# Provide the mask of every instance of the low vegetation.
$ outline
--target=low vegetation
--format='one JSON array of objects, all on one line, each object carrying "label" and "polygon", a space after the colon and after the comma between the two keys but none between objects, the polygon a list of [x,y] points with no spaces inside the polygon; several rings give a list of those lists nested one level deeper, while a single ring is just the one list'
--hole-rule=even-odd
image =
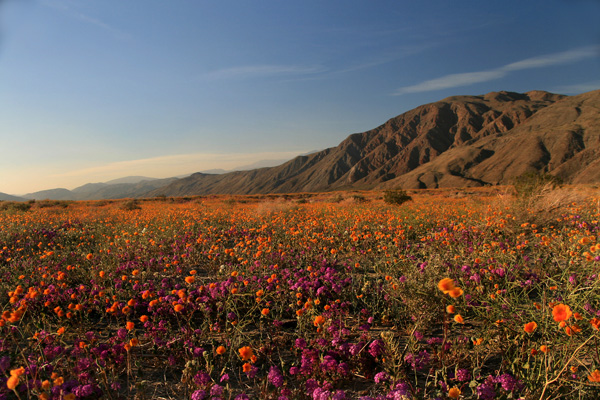
[{"label": "low vegetation", "polygon": [[320,399],[544,399],[567,398],[597,399],[600,388],[599,191],[578,187],[576,201],[559,202],[542,225],[530,222],[537,211],[521,207],[517,197],[499,196],[496,189],[475,189],[462,197],[446,191],[415,192],[412,201],[397,207],[403,196],[364,192],[359,195],[326,194],[297,197],[208,197],[174,201],[163,197],[142,201],[76,202],[23,208],[0,207],[0,300],[3,308],[0,323],[0,399]]}]

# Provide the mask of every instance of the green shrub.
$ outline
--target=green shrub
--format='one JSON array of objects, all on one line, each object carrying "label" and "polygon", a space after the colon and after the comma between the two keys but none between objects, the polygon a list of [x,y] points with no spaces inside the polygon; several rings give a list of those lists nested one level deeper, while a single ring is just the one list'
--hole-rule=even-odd
[{"label": "green shrub", "polygon": [[385,203],[391,204],[400,205],[413,199],[403,190],[401,189],[396,189],[394,190],[388,190],[384,191],[383,199]]},{"label": "green shrub", "polygon": [[543,190],[554,189],[560,186],[562,183],[561,179],[549,174],[543,174],[536,172],[529,172],[516,177],[513,185],[518,198],[523,199],[527,199],[540,194]]}]

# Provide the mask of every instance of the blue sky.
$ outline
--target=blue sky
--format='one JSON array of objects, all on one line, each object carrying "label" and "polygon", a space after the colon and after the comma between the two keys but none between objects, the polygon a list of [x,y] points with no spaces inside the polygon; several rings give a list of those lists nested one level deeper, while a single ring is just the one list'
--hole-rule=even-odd
[{"label": "blue sky", "polygon": [[542,90],[571,95],[600,88],[600,1],[506,1],[242,0],[0,0],[0,192],[18,194],[58,187],[73,188],[88,182],[99,182],[130,175],[167,177],[214,168],[232,168],[259,160],[288,159],[295,155],[336,145],[351,133],[366,131],[413,107],[454,95],[479,94],[501,90],[517,91]]}]

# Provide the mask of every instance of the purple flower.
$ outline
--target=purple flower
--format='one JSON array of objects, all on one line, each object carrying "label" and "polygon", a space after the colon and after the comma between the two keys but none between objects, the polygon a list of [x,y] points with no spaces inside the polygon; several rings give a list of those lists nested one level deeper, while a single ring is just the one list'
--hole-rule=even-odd
[{"label": "purple flower", "polygon": [[333,396],[332,396],[331,400],[347,400],[347,398],[346,393],[342,390],[337,390]]},{"label": "purple flower", "polygon": [[122,340],[126,339],[128,332],[125,328],[122,328],[118,330],[117,333],[118,338]]},{"label": "purple flower", "polygon": [[207,395],[206,391],[202,390],[196,390],[196,391],[192,393],[191,399],[194,400],[202,400],[206,398],[207,396]]},{"label": "purple flower", "polygon": [[283,377],[278,367],[274,366],[273,365],[270,369],[267,377],[269,382],[275,386],[275,387],[280,388],[283,384]]},{"label": "purple flower", "polygon": [[208,385],[211,381],[211,379],[210,375],[205,372],[198,372],[194,377],[193,379],[195,384],[199,386],[204,386]]},{"label": "purple flower", "polygon": [[222,395],[224,391],[224,387],[221,386],[217,384],[216,384],[211,387],[210,394],[212,396],[220,396]]},{"label": "purple flower", "polygon": [[329,400],[330,398],[331,393],[327,390],[325,390],[319,387],[316,387],[312,393],[312,396],[313,400]]},{"label": "purple flower", "polygon": [[503,374],[496,378],[496,382],[501,384],[502,388],[503,389],[508,392],[512,391],[519,387],[520,386],[520,382],[510,374]]},{"label": "purple flower", "polygon": [[496,394],[494,388],[493,378],[492,377],[488,377],[485,382],[478,386],[476,390],[477,390],[478,397],[483,400],[492,400],[495,398]]},{"label": "purple flower", "polygon": [[0,372],[3,373],[9,368],[10,368],[10,357],[6,356],[0,358]]},{"label": "purple flower", "polygon": [[469,371],[466,369],[458,369],[456,373],[456,377],[455,377],[458,381],[463,382],[469,381],[471,379],[471,375]]},{"label": "purple flower", "polygon": [[246,374],[249,379],[252,379],[256,377],[258,370],[258,369],[256,366],[252,365],[250,369]]},{"label": "purple flower", "polygon": [[387,372],[383,371],[378,373],[377,373],[374,378],[374,381],[379,384],[380,383],[386,382],[389,378],[389,374]]},{"label": "purple flower", "polygon": [[383,351],[383,346],[382,342],[378,340],[374,340],[369,346],[369,354],[375,358],[380,355]]}]

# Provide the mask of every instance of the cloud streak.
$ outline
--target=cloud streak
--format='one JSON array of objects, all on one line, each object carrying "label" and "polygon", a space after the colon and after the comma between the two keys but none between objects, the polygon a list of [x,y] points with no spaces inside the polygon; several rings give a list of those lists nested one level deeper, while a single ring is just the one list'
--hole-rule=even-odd
[{"label": "cloud streak", "polygon": [[266,160],[281,159],[290,159],[302,153],[302,151],[292,152],[293,151],[281,152],[241,153],[197,153],[162,156],[150,158],[115,162],[103,165],[55,174],[51,178],[75,178],[80,177],[85,178],[88,182],[101,181],[133,175],[142,175],[162,178],[197,172],[216,168],[230,170],[237,168],[244,165]]},{"label": "cloud streak", "polygon": [[108,32],[119,39],[130,39],[131,37],[129,34],[111,25],[106,23],[99,19],[90,16],[75,9],[72,2],[67,1],[49,0],[43,0],[40,2],[43,6],[57,10],[70,17],[100,28]]},{"label": "cloud streak", "polygon": [[424,81],[417,84],[400,88],[392,94],[399,95],[439,90],[470,85],[502,78],[513,72],[523,70],[548,67],[557,65],[573,63],[587,59],[600,56],[600,46],[587,46],[579,48],[557,53],[536,57],[529,58],[505,65],[491,70],[479,71],[455,74],[450,74],[442,77]]},{"label": "cloud streak", "polygon": [[319,73],[324,71],[324,68],[317,66],[285,65],[270,65],[250,65],[219,69],[201,75],[201,78],[209,80],[242,79],[267,77],[297,75],[306,75]]},{"label": "cloud streak", "polygon": [[560,86],[553,90],[554,92],[568,94],[578,94],[582,93],[596,90],[600,89],[600,80],[594,80],[596,81],[583,82],[583,83],[568,85]]}]

